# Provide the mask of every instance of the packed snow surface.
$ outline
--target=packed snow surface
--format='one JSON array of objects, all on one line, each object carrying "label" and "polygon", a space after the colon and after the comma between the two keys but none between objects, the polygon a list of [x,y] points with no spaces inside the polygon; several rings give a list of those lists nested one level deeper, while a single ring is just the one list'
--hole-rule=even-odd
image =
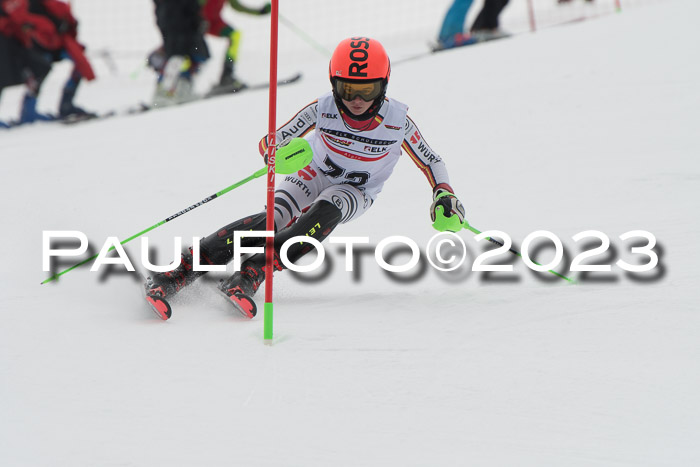
[{"label": "packed snow surface", "polygon": [[[469,266],[485,246],[466,231],[461,233],[469,251],[467,265],[452,274],[439,274],[429,265],[422,276],[407,272],[400,281],[389,278],[367,252],[358,261],[359,271],[345,272],[341,248],[328,245],[332,266],[312,282],[285,272],[275,276],[275,338],[272,346],[262,345],[263,313],[251,321],[241,319],[215,291],[216,280],[202,281],[173,299],[173,319],[160,322],[142,301],[138,275],[83,267],[64,275],[59,282],[42,286],[42,231],[75,230],[86,233],[95,254],[110,235],[125,239],[261,168],[256,142],[267,132],[267,92],[255,91],[135,116],[121,116],[74,126],[39,124],[0,132],[3,261],[0,278],[0,466],[435,466],[458,465],[499,466],[700,466],[700,313],[698,306],[700,163],[700,63],[697,58],[699,2],[671,0],[592,20],[395,64],[388,93],[411,106],[409,113],[450,170],[451,180],[474,228],[507,232],[517,248],[529,233],[547,229],[563,240],[568,256],[556,270],[580,280],[576,286],[546,273],[533,273],[514,255],[494,259],[516,265],[514,273],[470,273]],[[338,236],[368,236],[372,246],[392,235],[410,236],[423,250],[433,233],[429,220],[430,188],[421,172],[405,156],[369,213],[334,232]],[[205,236],[234,219],[263,210],[265,186],[260,178],[149,233],[160,263],[171,261],[173,237]],[[327,90],[327,58],[313,51],[303,65],[304,79],[279,90],[278,123]],[[101,111],[131,106],[151,92],[152,78],[145,74],[128,90],[113,79],[83,87],[78,103]],[[586,279],[567,269],[573,256],[600,243],[590,239],[574,243],[574,234],[595,229],[611,238],[611,250],[588,261],[613,265],[611,273],[590,273]],[[618,258],[634,264],[647,262],[618,236],[640,228],[656,236],[659,265],[649,273],[629,275],[614,265]],[[126,245],[130,258],[141,271],[139,240]],[[539,261],[552,259],[553,249],[544,248]],[[287,63],[279,75],[299,71]]]}]

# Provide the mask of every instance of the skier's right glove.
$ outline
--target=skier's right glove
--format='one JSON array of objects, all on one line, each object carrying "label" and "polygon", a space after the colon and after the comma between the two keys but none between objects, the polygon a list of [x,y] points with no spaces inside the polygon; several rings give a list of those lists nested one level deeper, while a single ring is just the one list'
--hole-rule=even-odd
[{"label": "skier's right glove", "polygon": [[271,5],[272,4],[268,3],[261,7],[258,13],[260,15],[265,15],[270,13],[271,11]]},{"label": "skier's right glove", "polygon": [[433,227],[440,232],[450,231],[451,232],[457,232],[461,230],[468,224],[465,218],[465,211],[462,204],[453,193],[443,188],[438,188],[433,195],[433,202],[430,209],[431,219],[433,222]]}]

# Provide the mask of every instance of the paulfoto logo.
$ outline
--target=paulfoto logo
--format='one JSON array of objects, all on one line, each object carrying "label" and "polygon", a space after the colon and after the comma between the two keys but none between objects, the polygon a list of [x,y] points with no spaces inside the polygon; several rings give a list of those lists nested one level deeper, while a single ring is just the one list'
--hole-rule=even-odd
[{"label": "paulfoto logo", "polygon": [[[364,255],[370,250],[377,266],[389,273],[405,273],[424,268],[425,262],[436,271],[447,273],[463,268],[482,273],[513,273],[513,262],[504,264],[504,259],[518,258],[531,270],[538,273],[549,273],[571,282],[575,281],[561,272],[562,264],[569,264],[566,273],[609,273],[616,270],[634,274],[647,273],[660,267],[661,250],[654,235],[645,230],[632,230],[617,236],[629,248],[621,254],[612,244],[609,236],[600,231],[589,230],[578,233],[572,237],[573,241],[582,245],[582,250],[572,257],[556,234],[546,230],[531,232],[521,243],[519,251],[515,249],[510,235],[497,229],[478,233],[473,239],[496,246],[477,254],[471,251],[461,236],[451,232],[443,232],[433,235],[422,250],[418,242],[406,236],[398,235],[386,237],[371,245],[369,237],[327,237],[328,244],[337,245],[344,256],[344,271],[354,273],[358,249]],[[279,248],[279,259],[285,268],[298,273],[311,273],[327,265],[326,246],[311,236],[297,236],[289,239]],[[52,262],[57,259],[83,256],[88,252],[89,242],[86,235],[79,231],[43,231],[42,254],[42,267],[44,272],[53,272]],[[117,237],[107,237],[98,253],[51,277],[54,278],[79,266],[92,262],[90,272],[99,272],[104,265],[119,266],[130,272],[136,271],[133,262]],[[173,262],[163,265],[154,264],[150,259],[151,248],[148,237],[140,237],[140,263],[146,270],[156,273],[172,271],[179,266],[183,244],[182,237],[173,237],[172,251]],[[264,252],[264,246],[242,246],[241,239],[255,237],[273,237],[273,231],[234,231],[230,244],[233,254],[233,270],[241,271],[241,257]],[[288,258],[289,247],[297,243],[308,243],[317,251],[316,258],[308,264],[296,264]],[[193,270],[201,272],[226,272],[226,265],[200,264],[200,237],[192,237]],[[542,249],[554,249],[553,256],[546,262],[536,261]],[[409,258],[398,265],[392,262],[398,250],[409,252]],[[79,243],[76,247],[63,245],[55,247],[54,243],[59,240]]]}]

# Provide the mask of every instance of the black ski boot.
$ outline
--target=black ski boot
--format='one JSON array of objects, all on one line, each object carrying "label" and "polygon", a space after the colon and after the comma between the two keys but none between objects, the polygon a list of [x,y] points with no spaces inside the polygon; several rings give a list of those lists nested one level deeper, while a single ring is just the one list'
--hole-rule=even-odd
[{"label": "black ski boot", "polygon": [[[256,261],[246,261],[242,266],[242,270],[233,274],[229,279],[220,281],[219,289],[228,299],[233,306],[245,317],[251,319],[256,316],[257,308],[255,303],[252,297],[256,292],[265,279],[264,262],[260,263]],[[274,265],[278,270],[282,270],[277,257],[275,257]],[[259,256],[264,260],[264,254]]]},{"label": "black ski boot", "polygon": [[64,87],[59,107],[59,118],[65,123],[74,123],[95,118],[97,117],[97,114],[85,110],[73,104],[76,92],[81,80],[80,77],[72,76],[71,77]]},{"label": "black ski boot", "polygon": [[234,70],[234,62],[228,59],[226,61],[218,84],[211,89],[209,93],[210,96],[214,96],[234,93],[247,88],[247,84],[238,79],[235,75]]},{"label": "black ski boot", "polygon": [[[342,217],[342,211],[330,201],[322,200],[312,204],[308,211],[287,228],[281,230],[275,237],[275,249],[273,266],[278,272],[283,270],[282,264],[279,258],[279,252],[282,246],[290,238],[306,234],[319,241],[323,241],[330,234],[340,221]],[[264,267],[266,260],[264,253],[259,253],[254,255],[242,264],[241,269],[228,279],[220,283],[219,288],[236,308],[246,317],[252,318],[256,315],[257,309],[252,297],[265,279]],[[291,262],[295,262],[313,248],[309,243],[299,242],[287,250],[287,257]]]},{"label": "black ski boot", "polygon": [[163,298],[170,297],[186,286],[191,284],[205,272],[199,271],[194,271],[191,251],[182,254],[181,263],[178,267],[171,271],[163,273],[159,273],[147,278],[145,285],[146,294]]},{"label": "black ski boot", "polygon": [[244,82],[240,81],[237,77],[229,74],[224,74],[221,78],[218,87],[223,91],[231,93],[232,92],[236,92],[246,88],[247,86]]}]

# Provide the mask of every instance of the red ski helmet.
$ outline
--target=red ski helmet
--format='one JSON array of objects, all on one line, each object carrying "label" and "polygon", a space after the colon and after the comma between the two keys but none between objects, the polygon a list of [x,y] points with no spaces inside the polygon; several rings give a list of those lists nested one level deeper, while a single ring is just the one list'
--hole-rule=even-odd
[{"label": "red ski helmet", "polygon": [[390,73],[390,62],[387,54],[381,43],[373,39],[365,37],[354,37],[345,39],[338,44],[331,58],[329,69],[330,79],[337,78],[365,81],[379,79],[388,81]]},{"label": "red ski helmet", "polygon": [[375,117],[385,96],[390,73],[390,63],[389,58],[382,44],[376,40],[366,37],[352,37],[343,40],[336,47],[329,64],[329,75],[336,104],[347,113],[348,109],[342,104],[342,99],[352,100],[359,96],[364,100],[375,102],[366,114],[359,117],[360,121]]}]

